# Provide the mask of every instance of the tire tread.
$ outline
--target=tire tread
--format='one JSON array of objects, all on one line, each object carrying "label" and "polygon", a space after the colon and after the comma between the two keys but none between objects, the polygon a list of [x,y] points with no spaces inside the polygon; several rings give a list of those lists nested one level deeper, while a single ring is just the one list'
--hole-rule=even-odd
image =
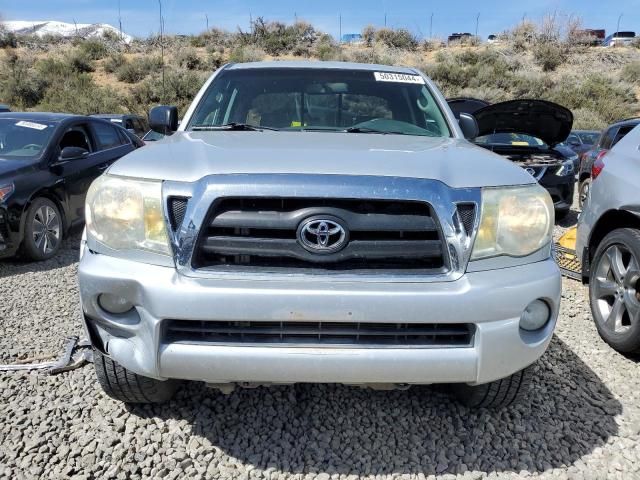
[{"label": "tire tread", "polygon": [[178,385],[178,381],[172,380],[162,381],[139,375],[123,367],[106,355],[94,350],[94,364],[98,380],[105,393],[112,398],[127,403],[162,403],[168,401],[173,395]]}]

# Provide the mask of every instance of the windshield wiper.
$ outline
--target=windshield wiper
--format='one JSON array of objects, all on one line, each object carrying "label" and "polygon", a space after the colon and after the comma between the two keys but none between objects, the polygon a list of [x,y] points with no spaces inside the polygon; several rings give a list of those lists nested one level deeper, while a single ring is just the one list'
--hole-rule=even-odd
[{"label": "windshield wiper", "polygon": [[191,131],[258,131],[267,130],[278,131],[278,128],[263,126],[258,126],[242,123],[231,122],[223,125],[196,125],[191,127]]},{"label": "windshield wiper", "polygon": [[404,132],[396,131],[386,131],[369,128],[363,127],[350,127],[343,130],[343,132],[350,133],[384,134],[383,135],[389,134],[393,134],[404,135]]}]

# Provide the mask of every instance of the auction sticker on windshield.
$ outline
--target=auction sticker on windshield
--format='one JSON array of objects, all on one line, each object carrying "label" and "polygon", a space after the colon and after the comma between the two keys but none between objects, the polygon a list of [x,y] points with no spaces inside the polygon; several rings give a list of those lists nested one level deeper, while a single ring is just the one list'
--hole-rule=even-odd
[{"label": "auction sticker on windshield", "polygon": [[425,84],[425,81],[423,77],[419,75],[402,74],[398,73],[386,72],[374,72],[375,81],[394,82],[416,84]]},{"label": "auction sticker on windshield", "polygon": [[20,121],[15,124],[17,126],[34,129],[39,130],[43,130],[47,128],[47,125],[45,125],[33,122],[25,121]]}]

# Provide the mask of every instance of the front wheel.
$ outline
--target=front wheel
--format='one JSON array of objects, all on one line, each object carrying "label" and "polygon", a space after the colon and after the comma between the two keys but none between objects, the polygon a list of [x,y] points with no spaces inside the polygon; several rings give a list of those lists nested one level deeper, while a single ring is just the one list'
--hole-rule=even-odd
[{"label": "front wheel", "polygon": [[55,203],[46,198],[41,197],[34,200],[27,211],[25,221],[25,232],[22,246],[24,255],[30,260],[39,261],[46,260],[54,256],[58,251],[61,245],[63,237],[63,224],[61,215],[59,210]]},{"label": "front wheel", "polygon": [[520,401],[528,391],[531,379],[531,367],[528,367],[505,378],[484,384],[476,385],[459,384],[453,386],[453,391],[458,400],[463,404],[472,408],[490,408],[497,409],[506,407]]},{"label": "front wheel", "polygon": [[177,380],[169,380],[163,381],[139,375],[123,367],[113,360],[94,349],[94,365],[98,381],[107,395],[114,399],[127,403],[135,404],[140,403],[163,403],[169,401],[173,396],[179,384]]},{"label": "front wheel", "polygon": [[596,327],[603,340],[616,350],[627,354],[640,352],[640,230],[623,228],[612,231],[599,244],[595,254],[590,272],[589,290],[590,304]]}]

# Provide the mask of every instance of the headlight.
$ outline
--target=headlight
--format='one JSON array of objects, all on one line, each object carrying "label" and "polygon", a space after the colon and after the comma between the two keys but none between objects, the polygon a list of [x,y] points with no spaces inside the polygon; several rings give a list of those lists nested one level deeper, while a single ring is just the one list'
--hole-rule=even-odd
[{"label": "headlight", "polygon": [[11,182],[11,184],[0,185],[0,202],[2,202],[6,200],[14,191],[14,186]]},{"label": "headlight", "polygon": [[161,196],[161,182],[135,179],[106,175],[101,175],[91,186],[87,194],[86,207],[86,225],[88,234],[98,242],[114,250],[123,250],[138,249],[166,255],[170,255],[167,231],[163,215]]},{"label": "headlight", "polygon": [[571,157],[567,160],[560,166],[556,172],[556,175],[560,176],[564,176],[569,175],[574,173],[574,164],[578,159],[577,155],[573,157]]},{"label": "headlight", "polygon": [[502,255],[518,257],[531,254],[550,243],[552,236],[552,231],[554,220],[554,208],[549,193],[538,184],[529,186],[496,188],[487,188],[482,190],[482,209],[480,225],[475,241],[471,259],[474,260]]}]

